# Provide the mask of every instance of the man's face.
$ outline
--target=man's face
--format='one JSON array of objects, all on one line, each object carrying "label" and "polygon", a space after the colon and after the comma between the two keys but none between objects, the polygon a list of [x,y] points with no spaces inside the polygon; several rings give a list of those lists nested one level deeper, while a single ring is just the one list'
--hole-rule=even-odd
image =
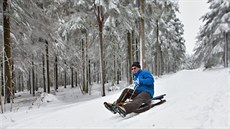
[{"label": "man's face", "polygon": [[133,66],[132,69],[131,69],[133,74],[137,72],[140,68],[139,68],[135,66]]}]

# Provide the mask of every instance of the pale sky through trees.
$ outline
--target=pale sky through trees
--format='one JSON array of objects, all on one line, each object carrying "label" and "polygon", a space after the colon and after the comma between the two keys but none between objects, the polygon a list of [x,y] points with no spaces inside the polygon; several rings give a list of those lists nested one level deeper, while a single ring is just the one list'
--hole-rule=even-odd
[{"label": "pale sky through trees", "polygon": [[193,54],[193,50],[195,45],[197,33],[199,32],[199,29],[202,24],[202,21],[198,19],[202,16],[206,13],[207,13],[208,9],[208,5],[207,0],[179,0],[179,7],[180,13],[178,16],[184,25],[184,36],[186,48],[186,53],[189,54]]}]

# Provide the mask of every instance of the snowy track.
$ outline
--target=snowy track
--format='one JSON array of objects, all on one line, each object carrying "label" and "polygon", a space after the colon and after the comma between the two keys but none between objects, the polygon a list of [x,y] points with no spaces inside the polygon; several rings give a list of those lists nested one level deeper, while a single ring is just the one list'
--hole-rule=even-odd
[{"label": "snowy track", "polygon": [[165,93],[167,94],[165,98],[167,102],[159,106],[157,106],[146,112],[139,114],[132,113],[125,118],[120,117],[118,114],[115,115],[105,109],[103,105],[104,101],[112,102],[118,97],[121,91],[112,95],[108,95],[105,97],[83,102],[65,105],[62,104],[58,105],[58,103],[52,106],[41,107],[37,109],[26,110],[10,113],[4,113],[1,117],[3,124],[1,129],[22,129],[26,128],[31,129],[49,129],[90,128],[104,128],[108,129],[127,128],[139,128],[143,129],[156,128],[188,128],[201,129],[220,128],[225,129],[230,128],[229,123],[230,110],[229,109],[229,80],[230,76],[229,69],[218,68],[218,69],[202,71],[203,70],[192,70],[190,71],[186,70],[173,74],[164,76],[157,79],[155,85],[156,96]]}]

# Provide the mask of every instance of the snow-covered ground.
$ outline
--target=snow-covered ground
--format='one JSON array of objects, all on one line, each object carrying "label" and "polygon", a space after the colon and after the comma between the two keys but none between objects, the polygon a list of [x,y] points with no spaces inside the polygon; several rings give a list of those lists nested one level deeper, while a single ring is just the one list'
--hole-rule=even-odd
[{"label": "snow-covered ground", "polygon": [[92,95],[88,95],[82,96],[78,88],[71,89],[69,86],[68,89],[60,88],[56,95],[48,94],[41,94],[40,97],[29,97],[28,93],[21,93],[16,95],[13,112],[6,111],[4,114],[0,114],[1,119],[0,126],[1,129],[78,129],[82,128],[86,129],[91,128],[109,129],[128,128],[149,129],[153,128],[169,129],[173,128],[176,129],[180,128],[187,129],[185,128],[200,129],[230,129],[230,69],[224,68],[213,68],[215,69],[204,70],[200,69],[192,70],[185,70],[172,74],[163,76],[155,79],[155,96],[162,94],[167,94],[165,98],[167,102],[159,106],[153,108],[146,112],[139,114],[132,113],[123,118],[116,114],[115,115],[104,108],[103,103],[105,101],[112,102],[120,95],[122,88],[121,90],[117,90],[107,93],[106,97],[100,97],[100,93],[96,89],[92,91]]}]

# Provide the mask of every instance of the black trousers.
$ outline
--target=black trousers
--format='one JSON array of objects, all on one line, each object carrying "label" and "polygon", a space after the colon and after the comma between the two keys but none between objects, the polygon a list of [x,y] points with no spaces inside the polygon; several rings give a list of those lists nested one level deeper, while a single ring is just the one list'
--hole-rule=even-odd
[{"label": "black trousers", "polygon": [[149,93],[147,92],[140,92],[138,93],[133,90],[134,89],[127,88],[125,89],[124,89],[120,96],[117,100],[117,104],[122,103],[124,103],[127,99],[131,99],[132,101],[122,106],[125,108],[127,114],[128,114],[135,111],[136,110],[144,103],[145,104],[150,104],[151,102],[151,97]]}]

